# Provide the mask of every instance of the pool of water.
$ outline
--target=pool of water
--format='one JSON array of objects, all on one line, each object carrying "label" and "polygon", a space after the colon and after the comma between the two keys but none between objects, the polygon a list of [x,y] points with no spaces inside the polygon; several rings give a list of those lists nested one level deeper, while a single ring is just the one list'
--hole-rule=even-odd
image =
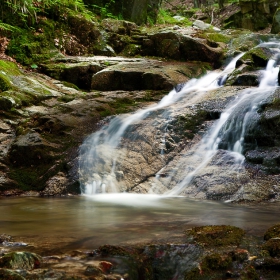
[{"label": "pool of water", "polygon": [[0,233],[5,233],[13,236],[16,241],[21,241],[38,247],[42,250],[53,250],[61,252],[76,249],[86,249],[91,250],[105,244],[117,245],[130,243],[153,242],[164,240],[168,242],[175,242],[179,238],[184,239],[183,231],[196,225],[204,225],[225,224],[234,225],[261,236],[267,228],[279,222],[279,203],[275,203],[251,206],[242,206],[210,201],[198,201],[187,199],[183,197],[165,197],[153,195],[119,194],[107,194],[88,197],[84,196],[67,198],[43,198],[33,197],[1,198],[0,208],[1,212],[0,221]]}]

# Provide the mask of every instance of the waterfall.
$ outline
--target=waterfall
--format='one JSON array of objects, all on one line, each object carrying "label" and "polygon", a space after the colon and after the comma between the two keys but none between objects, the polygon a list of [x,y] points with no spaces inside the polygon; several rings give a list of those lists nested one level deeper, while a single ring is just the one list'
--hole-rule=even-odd
[{"label": "waterfall", "polygon": [[212,127],[202,139],[200,143],[196,146],[192,156],[194,158],[196,157],[197,166],[192,166],[192,172],[185,172],[184,178],[171,190],[166,193],[170,195],[178,195],[185,189],[192,180],[196,174],[208,164],[216,153],[218,149],[223,149],[229,151],[234,159],[237,166],[243,163],[244,159],[243,153],[244,151],[244,136],[250,122],[254,117],[261,103],[271,95],[272,95],[278,83],[278,75],[279,67],[275,67],[276,62],[274,59],[270,59],[265,70],[262,73],[262,78],[258,88],[250,88],[245,90],[231,102]]},{"label": "waterfall", "polygon": [[[236,61],[244,54],[240,54],[231,61],[223,71],[215,71],[211,72],[199,79],[192,79],[180,88],[174,89],[157,104],[138,111],[130,115],[122,115],[114,117],[98,131],[89,136],[84,142],[80,149],[79,171],[80,175],[81,190],[83,194],[90,195],[97,193],[114,192],[121,192],[126,190],[126,186],[120,183],[124,175],[122,171],[118,169],[119,162],[124,160],[120,148],[124,148],[123,139],[127,137],[133,137],[134,126],[138,126],[139,122],[150,118],[155,114],[160,114],[167,119],[169,118],[167,108],[174,106],[181,107],[187,104],[193,104],[200,99],[210,90],[222,87],[227,77],[235,68]],[[230,104],[220,118],[203,138],[197,147],[192,153],[191,157],[201,157],[196,167],[192,166],[190,172],[184,170],[184,178],[179,180],[173,189],[165,193],[168,194],[180,194],[185,187],[190,183],[194,175],[205,166],[211,159],[219,148],[224,148],[232,152],[235,156],[237,162],[242,163],[244,157],[242,156],[244,135],[247,125],[247,121],[256,111],[260,102],[271,93],[277,82],[277,78],[278,72],[276,68],[274,60],[270,60],[268,64],[267,69],[263,71],[263,77],[258,89],[247,89]],[[231,119],[231,115],[241,106],[244,110],[235,117]],[[168,175],[170,180],[177,174],[173,173]],[[232,131],[239,132],[232,137]],[[156,176],[154,183],[156,184],[159,176]],[[163,149],[158,153],[163,156]],[[162,139],[165,141],[165,130]]]}]

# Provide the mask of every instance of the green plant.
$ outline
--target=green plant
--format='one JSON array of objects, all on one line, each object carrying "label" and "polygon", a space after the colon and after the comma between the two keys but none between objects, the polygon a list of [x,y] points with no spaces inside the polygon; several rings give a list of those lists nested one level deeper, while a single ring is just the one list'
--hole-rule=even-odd
[{"label": "green plant", "polygon": [[94,5],[93,3],[92,7],[94,11],[95,10],[100,15],[101,19],[108,18],[113,18],[117,19],[118,17],[112,14],[111,9],[111,7],[114,3],[115,5],[115,0],[111,0],[107,3],[106,3],[104,7],[102,6]]},{"label": "green plant", "polygon": [[192,23],[186,18],[179,20],[173,17],[167,10],[161,9],[160,9],[158,14],[157,21],[158,24],[175,24],[180,25],[191,26]]},{"label": "green plant", "polygon": [[4,31],[5,33],[5,31],[10,32],[20,32],[20,29],[16,27],[6,23],[3,23],[1,20],[0,22],[0,31]]},{"label": "green plant", "polygon": [[33,0],[7,0],[6,3],[8,6],[13,15],[25,24],[30,25],[34,24],[37,20],[37,7],[34,5]]}]

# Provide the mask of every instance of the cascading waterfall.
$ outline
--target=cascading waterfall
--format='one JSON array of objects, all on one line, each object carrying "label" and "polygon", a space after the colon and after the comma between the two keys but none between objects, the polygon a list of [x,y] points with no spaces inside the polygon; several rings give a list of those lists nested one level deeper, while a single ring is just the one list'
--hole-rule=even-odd
[{"label": "cascading waterfall", "polygon": [[272,95],[278,83],[278,75],[279,67],[275,67],[276,61],[272,58],[268,63],[266,68],[263,72],[261,81],[258,88],[250,88],[243,91],[241,95],[236,97],[229,105],[202,140],[194,149],[192,157],[197,158],[195,162],[198,162],[198,166],[191,166],[192,171],[187,173],[182,180],[173,188],[167,193],[171,195],[178,195],[186,188],[196,174],[208,164],[219,149],[221,148],[228,151],[234,159],[237,168],[244,160],[243,151],[244,153],[244,137],[249,121],[253,119],[261,103],[271,95]]},{"label": "cascading waterfall", "polygon": [[[227,77],[235,68],[236,61],[244,54],[240,54],[232,60],[226,68],[221,72],[212,72],[197,80],[193,79],[186,83],[179,91],[173,90],[158,103],[143,110],[140,110],[131,115],[123,115],[117,116],[112,119],[97,132],[88,137],[80,148],[80,175],[81,189],[83,194],[90,195],[97,193],[114,192],[123,192],[127,187],[119,183],[120,179],[124,174],[118,167],[123,159],[123,156],[119,148],[126,148],[123,139],[127,137],[132,137],[134,131],[139,122],[147,119],[154,114],[159,114],[168,121],[170,115],[166,109],[172,106],[179,107],[188,104],[194,103],[198,100],[210,90],[215,89],[223,85]],[[276,86],[277,82],[278,68],[275,67],[275,60],[270,60],[266,69],[263,73],[263,77],[258,89],[246,89],[241,96],[237,97],[225,111],[220,118],[191,153],[191,157],[198,157],[197,166],[186,167],[183,173],[184,177],[179,179],[173,180],[174,177],[178,176],[178,172],[172,172],[168,174],[169,180],[177,183],[165,194],[172,195],[177,195],[181,193],[192,180],[195,174],[207,165],[219,148],[226,149],[232,152],[239,165],[243,160],[242,154],[244,147],[244,135],[247,125],[247,121],[253,114],[257,113],[258,104],[265,98],[273,92],[272,88]],[[232,114],[238,110],[243,110],[236,117],[232,118]],[[159,181],[159,176],[156,176],[154,182],[155,185]],[[165,137],[166,129],[166,124],[162,139]],[[159,173],[163,173],[164,166]],[[159,154],[163,153],[162,148]]]}]

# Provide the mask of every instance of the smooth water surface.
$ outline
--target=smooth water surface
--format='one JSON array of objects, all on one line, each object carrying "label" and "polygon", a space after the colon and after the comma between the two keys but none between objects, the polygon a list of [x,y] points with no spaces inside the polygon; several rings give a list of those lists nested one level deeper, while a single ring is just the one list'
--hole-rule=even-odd
[{"label": "smooth water surface", "polygon": [[195,225],[226,224],[234,225],[261,236],[265,230],[272,225],[279,222],[279,204],[272,204],[253,206],[240,206],[215,202],[190,200],[183,197],[165,197],[153,195],[119,194],[103,194],[92,197],[52,198],[2,198],[0,206],[1,212],[0,224],[1,232],[14,236],[15,240],[25,242],[40,248],[42,251],[46,250],[63,251],[77,249],[93,249],[105,244],[117,245],[126,243],[155,242],[161,239],[171,243],[176,241],[178,236],[183,239],[183,231]]}]

